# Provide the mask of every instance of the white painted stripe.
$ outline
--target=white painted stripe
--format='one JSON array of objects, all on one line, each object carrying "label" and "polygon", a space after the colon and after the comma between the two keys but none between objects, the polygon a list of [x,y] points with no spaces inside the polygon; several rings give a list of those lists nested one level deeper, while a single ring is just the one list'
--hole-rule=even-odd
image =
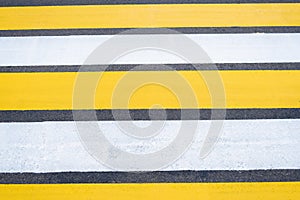
[{"label": "white painted stripe", "polygon": [[[286,34],[192,34],[186,36],[193,40],[206,51],[213,62],[218,63],[242,63],[287,62],[300,62],[300,33],[288,33]],[[4,37],[0,38],[0,66],[44,65],[79,65],[83,64],[89,54],[98,46],[113,36],[105,35],[98,35],[96,36],[54,36],[32,37]],[[176,56],[168,53],[156,50],[140,50],[122,57],[114,62],[116,64],[129,64],[182,63],[188,62]],[[152,38],[159,37],[163,37],[167,40],[172,42],[172,37],[176,42],[175,35],[125,35],[121,37],[133,37],[139,40],[146,41]],[[192,62],[200,63],[204,60],[196,60]],[[97,64],[108,64],[106,63],[94,63]]]},{"label": "white painted stripe", "polygon": [[[223,132],[218,142],[214,147],[211,153],[203,159],[199,159],[199,153],[205,134],[203,134],[209,127],[210,121],[201,121],[194,142],[190,147],[187,152],[174,163],[163,170],[235,170],[258,169],[281,169],[300,168],[300,119],[293,120],[229,120],[224,122]],[[66,171],[111,171],[111,170],[93,159],[84,149],[76,132],[76,127],[74,122],[45,122],[41,123],[0,123],[0,172],[43,172]],[[116,121],[109,122],[98,122],[108,139],[114,144],[120,148],[130,152],[141,153],[147,153],[155,151],[168,144],[176,134],[182,121],[167,121],[163,129],[160,134],[149,140],[140,140],[130,138],[121,132],[116,125]],[[136,121],[136,125],[140,126],[144,126],[150,122],[142,121]]]}]

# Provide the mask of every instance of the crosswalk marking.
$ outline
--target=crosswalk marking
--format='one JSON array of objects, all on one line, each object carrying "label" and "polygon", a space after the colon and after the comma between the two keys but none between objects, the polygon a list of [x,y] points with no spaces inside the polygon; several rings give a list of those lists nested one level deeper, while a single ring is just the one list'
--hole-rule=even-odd
[{"label": "crosswalk marking", "polygon": [[[219,141],[214,147],[212,152],[205,158],[199,158],[200,149],[202,148],[204,139],[208,132],[211,121],[198,121],[198,127],[195,134],[195,138],[189,149],[173,164],[160,170],[167,171],[188,170],[254,170],[261,169],[265,170],[270,169],[297,169],[300,164],[298,157],[300,150],[300,119],[277,119],[243,120],[239,120],[225,120]],[[68,121],[67,122],[55,121],[51,122],[46,122],[0,123],[0,153],[0,160],[3,160],[0,171],[4,173],[21,172],[34,172],[38,173],[75,171],[80,172],[99,171],[97,172],[110,171],[115,172],[115,170],[99,163],[85,151],[77,132],[76,122]],[[125,151],[139,153],[140,150],[146,153],[158,151],[174,139],[178,133],[183,122],[180,120],[167,120],[164,124],[159,135],[149,140],[140,140],[131,138],[125,134],[118,127],[123,124],[130,124],[130,122],[124,121],[99,121],[98,124],[103,133],[113,145]],[[148,121],[130,121],[139,127],[146,127],[152,122]],[[297,179],[296,173],[294,176],[288,175],[284,175],[286,180]],[[252,180],[265,174],[263,170],[260,176],[245,176]],[[181,180],[190,180],[183,175]],[[204,175],[194,175],[200,179]],[[266,181],[272,176],[268,175],[265,179]],[[231,178],[239,177],[236,175],[232,175]],[[29,180],[25,178],[16,180]],[[144,149],[139,149],[142,145]],[[239,175],[239,171],[235,172]],[[89,176],[93,180],[93,176]],[[132,180],[134,180],[134,174]]]},{"label": "crosswalk marking", "polygon": [[[145,50],[137,51],[119,58],[113,63],[85,63],[89,55],[98,47],[113,37],[113,35],[104,35],[92,36],[89,35],[85,36],[38,36],[32,37],[0,37],[0,53],[1,59],[0,66],[20,66],[43,65],[72,65],[93,64],[161,64],[196,63],[208,62],[202,58],[191,60],[186,60],[164,51],[156,52],[158,51]],[[211,60],[209,63],[273,63],[300,62],[299,46],[300,40],[300,33],[287,33],[283,34],[275,33],[270,33],[266,34],[188,34],[183,36],[169,35],[120,35],[116,37],[126,41],[132,38],[141,41],[156,41],[162,39],[176,43],[179,37],[185,37],[192,40],[205,51]]]},{"label": "crosswalk marking", "polygon": [[0,18],[5,20],[0,20],[0,30],[7,30],[42,29],[106,28],[157,28],[162,27],[166,28],[179,27],[227,27],[238,26],[242,27],[257,26],[300,26],[300,4],[294,3],[271,4],[183,4],[143,5],[98,5],[76,6],[51,6],[29,7],[0,7]]},{"label": "crosswalk marking", "polygon": [[217,200],[221,199],[244,200],[260,199],[270,200],[293,199],[298,199],[300,196],[299,192],[300,186],[300,182],[266,182],[264,183],[171,183],[149,184],[46,184],[40,185],[36,184],[30,185],[25,185],[21,184],[17,185],[0,185],[1,196],[3,200],[10,200],[12,196],[17,200],[21,199],[24,200],[39,199],[43,200],[52,199],[72,199],[72,200],[89,198],[90,199],[112,199],[124,199],[136,200],[140,199],[151,200],[156,198],[163,199],[197,199],[212,199]]},{"label": "crosswalk marking", "polygon": [[[113,1],[99,0],[52,0],[31,1],[13,0],[0,2],[0,199],[46,199],[194,199],[281,199],[300,199],[300,172],[299,168],[300,136],[300,56],[299,52],[300,34],[300,0],[215,0],[152,0]],[[136,51],[120,56],[114,63],[90,61],[89,57],[95,50],[113,39],[120,31],[125,42],[119,42],[113,51],[138,41],[146,50]],[[194,57],[192,61],[166,51],[151,51],[150,42],[172,44],[172,48],[199,46],[190,55],[203,49],[208,59]],[[152,122],[163,124],[158,134],[148,138],[140,137]],[[180,36],[190,41],[192,45],[176,45]],[[200,71],[196,71],[190,63],[200,64]],[[137,133],[133,133],[130,125],[137,126]],[[137,31],[126,31],[132,28],[142,28]],[[192,97],[188,90],[195,94],[196,102]],[[195,130],[187,129],[197,123]],[[218,123],[219,129],[210,130]],[[210,63],[216,63],[212,71]],[[177,70],[165,69],[165,65]],[[90,128],[89,124],[95,125],[96,129]],[[100,144],[99,153],[95,144]],[[205,145],[205,154],[200,153]],[[121,118],[114,117],[116,111]],[[184,123],[188,128],[182,130]],[[152,153],[159,157],[151,157]]]},{"label": "crosswalk marking", "polygon": [[[164,108],[300,108],[299,96],[300,86],[300,71],[282,70],[275,71],[269,70],[254,70],[256,71],[240,70],[236,71],[232,70],[228,71],[222,71],[167,71],[111,72],[56,72],[34,73],[0,73],[0,91],[3,95],[0,101],[0,110],[52,110],[75,109],[140,109],[151,108],[154,104],[159,104]],[[223,80],[224,92],[226,99],[226,106],[222,96],[214,97],[210,92],[206,82],[208,77]],[[74,105],[74,90],[81,94],[80,101]],[[189,86],[190,90],[182,91],[181,88],[185,88]],[[147,84],[140,88],[134,88],[141,84]],[[80,89],[83,85],[84,83],[85,89]],[[152,82],[164,84],[163,85],[155,84]],[[185,95],[191,94],[196,97],[190,96]],[[78,80],[77,87],[75,81]],[[223,88],[219,88],[222,93]]]}]

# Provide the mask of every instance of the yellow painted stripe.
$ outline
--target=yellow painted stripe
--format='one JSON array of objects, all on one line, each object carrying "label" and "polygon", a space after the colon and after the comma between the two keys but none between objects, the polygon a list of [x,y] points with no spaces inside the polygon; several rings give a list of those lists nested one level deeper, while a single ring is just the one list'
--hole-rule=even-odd
[{"label": "yellow painted stripe", "polygon": [[[217,108],[222,108],[222,96],[215,96],[218,104],[212,104],[211,94],[215,93],[222,94],[214,83],[217,83],[216,71],[202,71],[201,75],[195,71],[150,71],[122,72],[61,72],[39,73],[0,73],[0,110],[49,110],[72,109],[73,97],[73,91],[76,79],[80,80],[77,84],[77,89],[80,99],[77,103],[75,109],[105,109],[128,108],[132,109],[149,108],[156,104],[160,104],[165,108]],[[226,98],[226,108],[300,108],[300,71],[290,70],[280,70],[276,71],[266,70],[245,71],[241,70],[237,71],[232,71],[220,71],[219,74],[223,81]],[[210,83],[213,90],[210,93],[203,77],[211,79]],[[193,103],[196,98],[199,104]],[[101,74],[101,81],[97,82]]]},{"label": "yellow painted stripe", "polygon": [[31,184],[27,185],[23,184],[0,185],[0,192],[1,200],[31,200],[35,199],[44,200],[52,199],[73,200],[80,200],[87,199],[91,200],[95,199],[124,200],[141,200],[165,199],[180,200],[184,199],[187,200],[207,199],[216,200],[226,199],[237,200],[251,200],[255,199],[270,200],[281,200],[285,199],[296,200],[300,199],[300,182],[269,182],[267,183],[171,183],[149,184],[46,184],[42,185],[38,184]]},{"label": "yellow painted stripe", "polygon": [[0,30],[48,29],[88,28],[140,28],[163,27],[226,27],[239,26],[243,27],[256,26],[300,26],[300,3],[270,3],[268,4],[176,4],[168,5],[164,4],[156,5],[101,5],[79,6],[48,6],[26,7],[0,7]]}]

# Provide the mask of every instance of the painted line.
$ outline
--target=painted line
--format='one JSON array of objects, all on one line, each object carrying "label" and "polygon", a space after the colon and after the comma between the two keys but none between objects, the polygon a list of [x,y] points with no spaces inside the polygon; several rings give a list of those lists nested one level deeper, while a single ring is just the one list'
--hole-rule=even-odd
[{"label": "painted line", "polygon": [[[192,144],[182,156],[174,163],[164,168],[158,170],[166,171],[187,170],[245,170],[268,169],[299,169],[300,163],[299,157],[300,149],[300,119],[287,120],[281,119],[279,120],[225,120],[218,142],[214,146],[210,154],[203,158],[199,157],[200,150],[211,123],[210,121],[199,121],[198,128]],[[0,172],[6,173],[19,172],[60,172],[64,171],[68,172],[73,171],[83,172],[100,171],[117,171],[97,161],[85,150],[78,135],[75,122],[45,122],[41,123],[0,123]],[[156,152],[167,145],[175,138],[181,126],[182,121],[166,121],[160,132],[154,137],[147,139],[139,139],[128,136],[119,128],[120,124],[125,125],[132,122],[103,121],[97,123],[105,136],[115,147],[128,152],[140,154],[145,153]],[[146,127],[152,122],[148,121],[135,121],[134,124],[139,127]],[[261,179],[269,177],[261,177]]]},{"label": "painted line", "polygon": [[[30,36],[60,36],[81,35],[110,35],[121,34],[128,35],[133,34],[128,31],[132,29],[126,28],[99,28],[95,29],[54,29],[32,30],[0,30],[0,37],[7,37]],[[219,33],[217,34],[236,33],[300,33],[300,26],[293,27],[289,26],[279,26],[265,27],[259,26],[261,27],[204,27],[182,28],[167,28],[169,29],[182,34],[214,34]],[[139,34],[158,34],[157,29],[149,28],[139,29]],[[174,33],[168,33],[173,35]]]},{"label": "painted line", "polygon": [[227,171],[223,170],[213,171],[209,170],[205,171],[170,171],[138,172],[73,172],[39,173],[0,173],[0,184],[51,184],[84,183],[198,183],[205,182],[203,183],[230,182],[287,182],[300,181],[300,169],[273,169],[271,170],[243,170]]},{"label": "painted line", "polygon": [[[231,109],[244,108],[300,108],[300,81],[300,71],[296,70],[247,70],[229,71],[137,71],[125,72],[121,71],[111,72],[56,72],[34,73],[0,73],[0,92],[2,96],[0,100],[0,110],[54,110],[87,109],[144,109],[155,108],[151,106],[158,104],[164,108],[175,109],[181,108],[186,109],[193,109],[202,108],[206,109],[215,108],[227,108]],[[216,81],[222,80],[221,86],[213,89],[219,96],[210,96],[214,94],[208,88],[210,83],[206,83],[207,80]],[[223,92],[226,97],[226,106],[224,97],[220,94]]]},{"label": "painted line", "polygon": [[72,199],[79,200],[88,198],[91,199],[110,199],[114,200],[119,199],[129,199],[134,200],[143,199],[147,200],[158,199],[216,199],[216,200],[223,199],[243,200],[258,199],[274,200],[291,199],[295,200],[299,199],[300,195],[299,191],[300,187],[300,182],[276,182],[270,183],[264,182],[266,183],[181,183],[141,184],[67,184],[17,185],[0,185],[0,194],[3,200],[18,199],[26,200],[37,199],[46,200],[55,198],[56,199]]},{"label": "painted line", "polygon": [[[261,63],[296,62],[300,62],[299,46],[300,40],[300,33],[294,33],[292,34],[197,34],[185,35],[190,39],[200,46],[207,54],[213,63]],[[99,36],[61,36],[29,37],[0,37],[0,66],[19,66],[42,65],[70,65],[95,64],[108,64],[106,63],[84,63],[89,55],[99,46],[113,37],[112,35],[103,35]],[[158,51],[158,49],[143,49],[132,52],[122,56],[116,55],[116,60],[111,64],[163,64],[194,63],[207,63],[207,60],[197,59],[188,61],[166,51]],[[133,37],[140,41],[152,41],[154,43],[164,38],[169,41],[174,41],[175,45],[178,40],[177,35],[126,35],[117,37],[126,40]]]},{"label": "painted line", "polygon": [[[126,114],[130,112],[130,120],[216,120],[225,119],[222,113],[226,113],[225,120],[256,119],[300,119],[300,109],[294,109],[288,108],[290,109],[225,109],[227,110],[219,109],[167,109],[163,110],[155,109],[151,109],[151,113],[155,115],[155,119],[151,118],[148,109],[137,109],[123,110],[119,109],[109,110],[25,110],[12,110],[0,111],[0,122],[33,122],[56,121],[95,121],[94,113],[96,116],[96,121],[113,121],[118,120],[125,121],[129,120]],[[113,111],[118,114],[118,119],[113,115]],[[184,111],[186,115],[180,115]],[[212,111],[215,115],[212,116]],[[74,120],[74,113],[76,117]]]},{"label": "painted line", "polygon": [[[116,64],[108,65],[60,65],[44,66],[46,65],[38,66],[4,66],[0,67],[0,73],[3,72],[58,72],[88,72],[111,71],[166,71],[177,71],[200,70],[300,70],[300,62],[296,63],[227,63],[205,64],[163,64],[143,64],[139,65],[135,64],[130,64],[114,65]],[[211,67],[214,66],[215,68]]]},{"label": "painted line", "polygon": [[112,1],[102,0],[84,0],[86,1],[78,0],[34,0],[28,1],[18,0],[14,0],[12,1],[2,1],[0,2],[0,6],[43,6],[66,5],[107,5],[130,4],[203,4],[207,3],[212,4],[216,4],[239,3],[299,3],[300,1],[298,0],[179,0],[124,0],[116,0]]},{"label": "painted line", "polygon": [[230,27],[234,26],[238,27],[277,26],[300,26],[300,3],[282,3],[278,4],[270,3],[268,4],[171,4],[127,5],[98,5],[76,6],[55,6],[21,7],[0,7],[0,18],[5,20],[0,20],[0,30],[53,29],[110,28],[164,28],[187,27]]}]

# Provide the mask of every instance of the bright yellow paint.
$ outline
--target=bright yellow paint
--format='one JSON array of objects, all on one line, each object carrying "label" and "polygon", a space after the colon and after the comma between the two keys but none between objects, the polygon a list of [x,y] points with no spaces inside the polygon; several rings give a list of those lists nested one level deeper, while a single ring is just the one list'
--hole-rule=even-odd
[{"label": "bright yellow paint", "polygon": [[90,28],[124,28],[179,27],[226,27],[239,26],[243,27],[256,26],[300,26],[300,3],[270,3],[268,4],[170,4],[166,5],[162,4],[158,5],[100,5],[78,6],[46,6],[24,7],[0,7],[0,30],[46,29]]},{"label": "bright yellow paint", "polygon": [[[244,70],[232,71],[203,71],[199,72],[193,71],[158,71],[120,72],[61,72],[39,73],[0,73],[0,110],[39,110],[44,109],[49,110],[72,109],[105,109],[128,108],[132,109],[145,108],[150,108],[158,104],[165,108],[276,108],[300,108],[300,71],[279,70],[275,71],[264,70],[242,71]],[[220,77],[223,81],[224,89],[218,87],[218,80],[220,83]],[[226,105],[222,98],[222,91],[226,96]],[[75,94],[74,103],[74,107],[72,107],[73,99],[73,94]],[[204,80],[210,80],[207,88],[207,86]],[[214,95],[214,103],[213,105],[211,95]],[[74,91],[75,80],[77,80],[76,86]]]},{"label": "bright yellow paint", "polygon": [[51,200],[55,199],[60,200],[82,200],[87,199],[92,200],[96,199],[109,200],[152,200],[156,199],[171,200],[227,200],[283,200],[285,199],[296,200],[300,199],[300,182],[270,182],[266,183],[181,183],[137,184],[42,184],[22,184],[0,185],[0,194],[1,200],[31,200],[35,199],[44,200]]}]

